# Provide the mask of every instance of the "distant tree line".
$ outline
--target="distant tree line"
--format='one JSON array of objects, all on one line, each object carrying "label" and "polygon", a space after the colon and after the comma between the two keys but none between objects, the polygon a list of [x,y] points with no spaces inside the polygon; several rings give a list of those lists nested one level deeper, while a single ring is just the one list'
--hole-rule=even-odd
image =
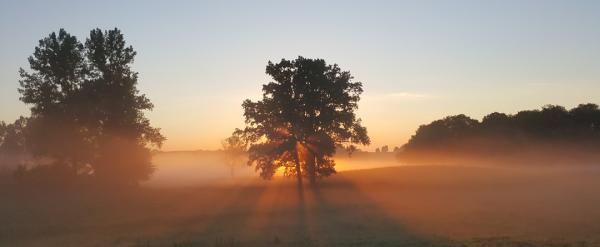
[{"label": "distant tree line", "polygon": [[407,161],[425,159],[429,156],[433,160],[460,156],[465,157],[482,156],[479,158],[510,156],[529,153],[538,155],[538,158],[562,156],[558,158],[589,159],[600,150],[600,110],[597,104],[587,103],[568,110],[560,105],[548,105],[539,110],[525,110],[513,115],[495,112],[485,116],[481,121],[462,115],[450,116],[419,127],[400,153],[399,158]]},{"label": "distant tree line", "polygon": [[[106,183],[120,185],[132,185],[149,178],[153,171],[150,149],[154,147],[160,147],[165,138],[160,133],[159,129],[152,127],[143,112],[154,108],[149,99],[137,89],[138,74],[131,69],[136,53],[132,47],[127,45],[121,30],[115,29],[105,31],[98,29],[91,30],[87,39],[82,43],[75,37],[63,29],[40,40],[33,54],[28,59],[30,70],[19,69],[20,78],[18,91],[21,95],[20,100],[30,106],[31,114],[28,118],[22,117],[12,124],[0,123],[0,157],[0,162],[21,164],[16,173],[19,180],[40,183],[52,182],[61,183],[78,180],[99,181]],[[21,157],[12,160],[6,157]]]},{"label": "distant tree line", "polygon": [[[386,153],[390,152],[390,150],[388,145],[385,145],[379,148],[378,146],[375,150],[376,153]],[[400,151],[400,148],[396,146],[395,146],[393,150],[391,152],[392,152],[396,153]]]}]

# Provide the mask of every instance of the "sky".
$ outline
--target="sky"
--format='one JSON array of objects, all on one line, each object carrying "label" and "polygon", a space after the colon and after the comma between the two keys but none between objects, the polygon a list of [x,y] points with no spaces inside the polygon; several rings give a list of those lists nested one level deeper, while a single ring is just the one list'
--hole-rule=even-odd
[{"label": "sky", "polygon": [[139,75],[139,88],[155,105],[154,111],[146,113],[153,125],[160,128],[167,139],[162,150],[217,149],[234,128],[244,126],[241,104],[244,99],[260,99],[261,85],[271,80],[264,72],[267,62],[298,57],[321,58],[351,72],[356,81],[363,81],[364,89],[358,112],[372,140],[372,144],[361,149],[372,150],[383,145],[399,146],[405,143],[420,125],[446,116],[464,113],[478,119],[491,112],[515,113],[524,109],[535,109],[547,104],[558,104],[569,108],[581,103],[600,103],[600,1],[294,1],[18,1],[0,0],[0,120],[11,122],[21,115],[29,115],[28,106],[20,102],[18,92],[18,67],[28,68],[27,59],[33,52],[38,40],[62,27],[83,41],[93,28],[111,29],[116,27],[122,30],[128,43],[138,52],[134,66]]}]

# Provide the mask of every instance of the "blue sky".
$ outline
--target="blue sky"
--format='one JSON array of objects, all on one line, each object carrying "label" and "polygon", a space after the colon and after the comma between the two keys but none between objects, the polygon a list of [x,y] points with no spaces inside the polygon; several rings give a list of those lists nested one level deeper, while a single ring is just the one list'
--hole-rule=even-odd
[{"label": "blue sky", "polygon": [[134,67],[140,74],[140,88],[155,104],[155,110],[147,114],[155,125],[162,128],[168,139],[165,150],[218,148],[221,142],[234,128],[243,126],[241,103],[246,98],[260,97],[260,85],[270,80],[263,72],[267,61],[301,56],[323,58],[352,72],[356,79],[364,83],[365,93],[360,105],[359,115],[369,130],[373,143],[370,149],[386,144],[393,146],[403,144],[419,125],[448,115],[462,113],[478,118],[492,111],[513,113],[518,110],[538,108],[545,104],[558,104],[570,107],[586,102],[600,103],[600,1],[282,1],[0,1],[0,120],[11,121],[20,115],[28,115],[28,108],[17,99],[18,67],[27,68],[27,57],[31,55],[38,40],[62,27],[83,41],[92,28],[120,28],[138,53]]}]

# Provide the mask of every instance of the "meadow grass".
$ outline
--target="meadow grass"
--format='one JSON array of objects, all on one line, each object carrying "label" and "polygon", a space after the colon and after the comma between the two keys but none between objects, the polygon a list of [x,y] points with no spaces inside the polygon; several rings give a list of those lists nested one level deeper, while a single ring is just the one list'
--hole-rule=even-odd
[{"label": "meadow grass", "polygon": [[577,169],[549,168],[541,170],[501,168],[433,166],[409,166],[344,172],[320,182],[318,187],[305,186],[300,191],[294,181],[278,178],[271,181],[245,180],[236,183],[190,187],[145,188],[123,191],[94,191],[74,190],[68,193],[47,191],[25,192],[3,187],[0,208],[0,246],[258,246],[528,246],[600,246],[600,192],[600,174],[598,170],[585,168]]}]

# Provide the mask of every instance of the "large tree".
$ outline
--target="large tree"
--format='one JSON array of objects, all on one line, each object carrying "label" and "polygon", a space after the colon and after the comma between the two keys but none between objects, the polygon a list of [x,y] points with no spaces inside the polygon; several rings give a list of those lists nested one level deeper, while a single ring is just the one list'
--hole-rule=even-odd
[{"label": "large tree", "polygon": [[363,91],[361,82],[355,82],[349,71],[343,71],[335,64],[330,66],[322,59],[311,59],[300,57],[294,60],[283,59],[278,63],[269,62],[265,72],[275,80],[262,86],[263,98],[258,101],[245,100],[243,104],[246,127],[242,130],[236,130],[236,134],[242,135],[249,144],[249,159],[248,164],[256,167],[262,177],[268,179],[272,177],[279,168],[283,168],[285,176],[296,176],[300,185],[304,175],[313,185],[317,178],[328,176],[335,173],[335,163],[332,157],[335,153],[337,145],[341,144],[351,148],[353,144],[369,145],[370,141],[365,128],[355,113],[358,108],[358,102]]},{"label": "large tree", "polygon": [[62,28],[58,34],[52,32],[48,37],[41,40],[29,60],[31,71],[20,70],[21,78],[19,91],[22,95],[21,100],[31,106],[30,134],[28,137],[32,152],[36,155],[55,159],[54,165],[77,174],[83,174],[115,183],[134,183],[148,178],[153,169],[150,162],[150,147],[154,146],[159,147],[165,139],[156,128],[152,127],[143,112],[153,108],[151,102],[137,90],[137,73],[132,71],[131,67],[136,53],[131,46],[127,46],[120,30],[116,29],[105,31],[98,29],[92,30],[84,45]]},{"label": "large tree", "polygon": [[153,170],[150,151],[146,146],[151,145],[160,147],[165,138],[160,134],[159,129],[151,127],[149,120],[144,116],[144,111],[152,110],[153,105],[148,98],[137,89],[138,74],[130,69],[136,55],[132,46],[127,46],[123,34],[117,28],[107,31],[96,29],[91,31],[90,36],[85,43],[86,55],[89,71],[88,80],[82,85],[80,98],[83,105],[81,119],[85,126],[89,126],[96,131],[96,143],[95,158],[93,167],[97,176],[113,179],[117,173],[124,180],[122,182],[148,179]]},{"label": "large tree", "polygon": [[78,40],[61,28],[58,34],[53,33],[40,41],[33,54],[28,59],[31,71],[27,71],[21,68],[19,72],[21,77],[19,91],[21,95],[21,100],[25,103],[31,105],[31,120],[29,125],[31,129],[27,144],[30,145],[30,151],[37,156],[49,157],[56,160],[55,165],[60,166],[65,166],[75,170],[80,169],[91,160],[90,151],[92,144],[85,138],[85,134],[78,124],[77,105],[78,92],[87,75],[87,67],[84,56],[84,47]]}]

